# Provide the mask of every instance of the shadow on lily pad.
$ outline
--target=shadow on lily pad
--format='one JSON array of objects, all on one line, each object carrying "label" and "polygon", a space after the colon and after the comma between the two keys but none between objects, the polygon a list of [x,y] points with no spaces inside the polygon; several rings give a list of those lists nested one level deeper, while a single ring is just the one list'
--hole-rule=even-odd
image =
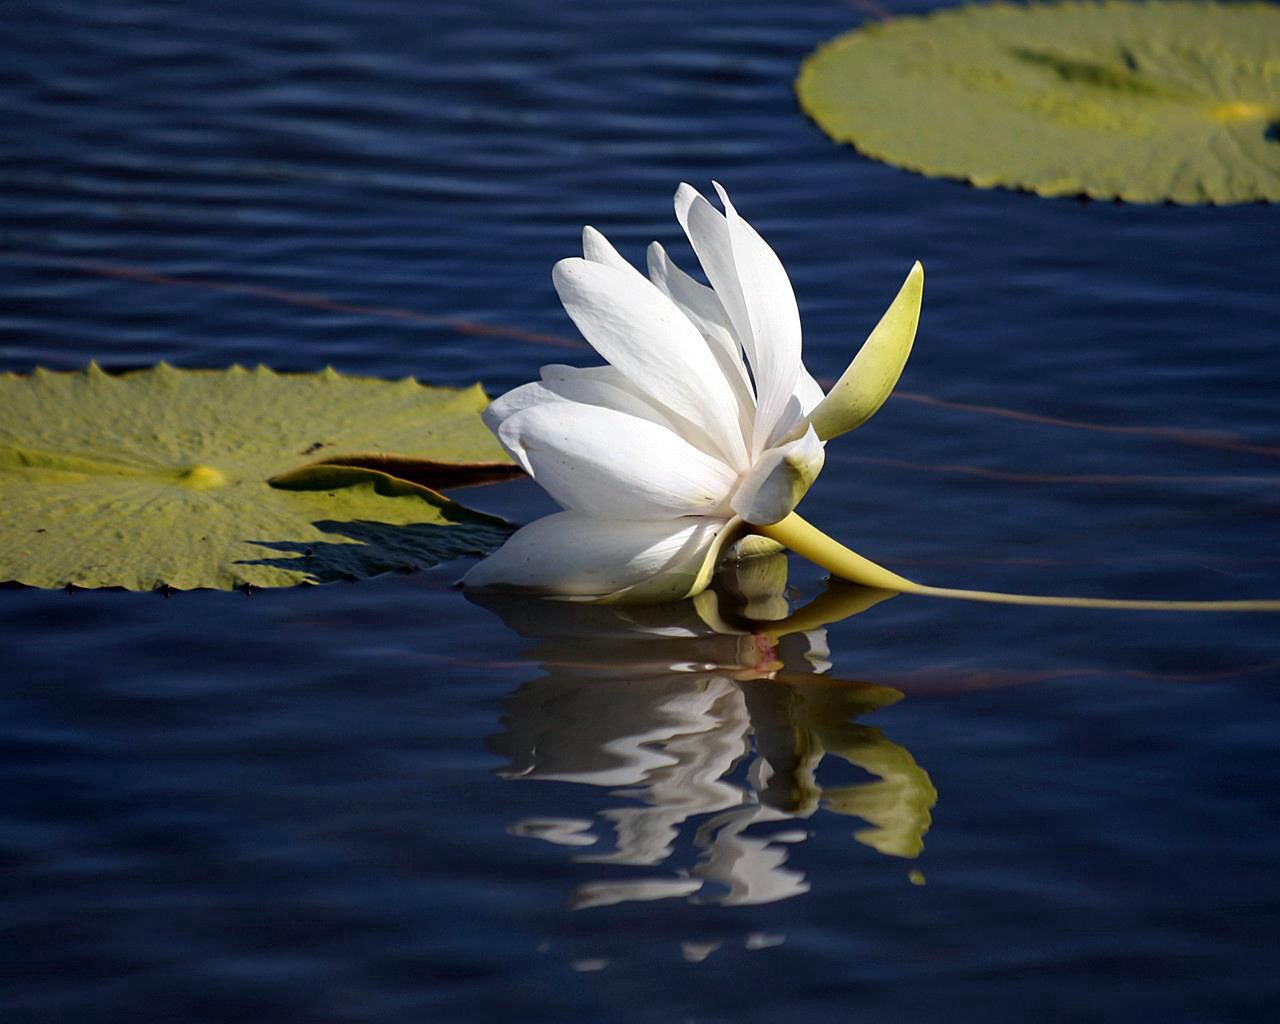
[{"label": "shadow on lily pad", "polygon": [[311,542],[251,540],[257,546],[281,553],[280,557],[244,560],[236,564],[268,566],[294,572],[305,572],[312,583],[323,583],[364,578],[392,571],[423,569],[463,556],[486,554],[504,542],[514,529],[494,521],[468,524],[467,528],[421,523],[399,525],[367,520],[343,521],[323,520],[312,524],[317,530],[344,540]]}]

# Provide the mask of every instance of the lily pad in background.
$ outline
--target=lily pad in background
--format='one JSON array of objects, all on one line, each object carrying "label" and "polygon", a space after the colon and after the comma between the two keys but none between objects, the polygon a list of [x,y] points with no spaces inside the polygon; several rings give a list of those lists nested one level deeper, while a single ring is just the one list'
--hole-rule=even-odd
[{"label": "lily pad in background", "polygon": [[970,6],[870,25],[834,39],[814,52],[802,65],[796,88],[802,108],[834,139],[851,143],[863,154],[928,175],[964,179],[976,185],[1026,188],[1044,195],[1080,194],[1138,202],[1225,203],[1280,200],[1280,9],[1272,5],[1171,2]]},{"label": "lily pad in background", "polygon": [[[164,365],[115,377],[94,366],[83,371],[0,376],[0,578],[37,586],[121,587],[134,590],[281,586],[367,576],[397,568],[422,567],[498,546],[512,530],[505,521],[468,510],[422,484],[434,469],[456,474],[442,485],[460,483],[458,476],[502,474],[511,466],[478,415],[488,402],[479,386],[461,390],[343,376],[331,370],[316,374],[278,374],[267,369],[180,370]],[[388,464],[403,469],[418,482],[383,473]]]}]

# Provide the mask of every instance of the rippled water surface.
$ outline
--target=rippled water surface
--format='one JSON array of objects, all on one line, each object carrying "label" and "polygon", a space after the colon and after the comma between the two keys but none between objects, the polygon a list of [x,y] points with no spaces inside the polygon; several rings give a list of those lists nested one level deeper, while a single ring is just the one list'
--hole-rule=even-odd
[{"label": "rippled water surface", "polygon": [[[5,1021],[211,1020],[390,1021],[521,1019],[544,1021],[1070,1020],[1267,1021],[1280,1017],[1280,640],[1274,618],[998,608],[900,597],[873,606],[801,564],[772,561],[688,605],[630,613],[465,597],[451,585],[467,565],[296,591],[154,595],[0,589],[0,972]],[[1277,210],[1144,208],[986,192],[905,174],[831,144],[797,112],[789,84],[804,53],[866,15],[840,2],[449,3],[50,3],[6,8],[0,144],[0,368],[258,363],[508,389],[553,360],[585,362],[547,274],[590,221],[636,260],[653,237],[688,261],[669,203],[676,182],[722,180],[789,266],[801,304],[810,369],[834,379],[917,257],[929,272],[921,336],[899,393],[868,427],[834,444],[805,514],[883,563],[938,584],[1135,596],[1280,597]],[[466,492],[467,502],[522,522],[550,508],[530,483]]]}]

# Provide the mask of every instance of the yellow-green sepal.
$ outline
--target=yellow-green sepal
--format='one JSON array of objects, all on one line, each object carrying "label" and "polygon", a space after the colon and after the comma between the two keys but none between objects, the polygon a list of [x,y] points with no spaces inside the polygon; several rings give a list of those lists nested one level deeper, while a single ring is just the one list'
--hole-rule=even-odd
[{"label": "yellow-green sepal", "polygon": [[923,293],[924,274],[922,265],[917,261],[907,276],[897,295],[844,373],[822,402],[815,408],[809,419],[819,438],[825,441],[854,429],[867,421],[884,403],[896,385],[912,349],[917,330]]}]

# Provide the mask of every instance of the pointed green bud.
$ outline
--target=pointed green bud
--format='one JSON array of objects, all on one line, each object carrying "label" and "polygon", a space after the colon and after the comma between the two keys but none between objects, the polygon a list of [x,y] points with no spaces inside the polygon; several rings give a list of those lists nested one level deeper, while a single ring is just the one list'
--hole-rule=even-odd
[{"label": "pointed green bud", "polygon": [[810,416],[810,422],[823,441],[855,429],[868,420],[884,403],[896,385],[911,351],[917,330],[923,291],[923,266],[916,262],[892,303],[837,383]]}]

